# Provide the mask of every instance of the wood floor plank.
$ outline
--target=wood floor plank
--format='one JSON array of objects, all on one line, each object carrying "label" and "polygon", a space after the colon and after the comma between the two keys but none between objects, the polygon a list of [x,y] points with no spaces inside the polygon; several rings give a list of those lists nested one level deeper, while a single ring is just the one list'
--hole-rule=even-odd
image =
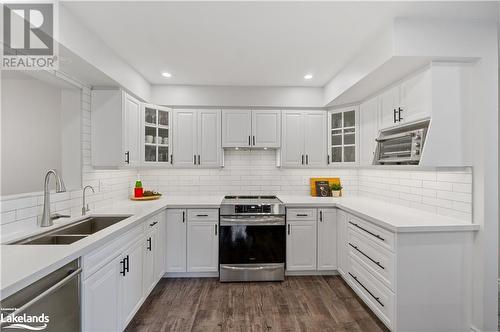
[{"label": "wood floor plank", "polygon": [[284,282],[234,283],[221,283],[215,278],[194,278],[162,279],[152,292],[125,331],[155,332],[160,331],[223,331],[260,332],[303,331],[368,332],[388,331],[385,327],[368,309],[339,276],[307,276],[305,277],[287,277]]}]

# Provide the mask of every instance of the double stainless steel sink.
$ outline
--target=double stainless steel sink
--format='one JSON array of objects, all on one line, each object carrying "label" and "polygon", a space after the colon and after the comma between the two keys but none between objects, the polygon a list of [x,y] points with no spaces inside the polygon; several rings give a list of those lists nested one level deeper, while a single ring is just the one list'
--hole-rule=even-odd
[{"label": "double stainless steel sink", "polygon": [[43,245],[64,245],[71,244],[121,221],[129,217],[131,217],[127,215],[122,216],[93,216],[69,225],[18,241],[9,244],[15,244]]}]

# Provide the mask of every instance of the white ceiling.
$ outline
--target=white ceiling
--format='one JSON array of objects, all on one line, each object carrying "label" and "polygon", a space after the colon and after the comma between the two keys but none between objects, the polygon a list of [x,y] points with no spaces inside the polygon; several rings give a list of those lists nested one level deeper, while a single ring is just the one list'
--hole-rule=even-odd
[{"label": "white ceiling", "polygon": [[[65,6],[119,55],[130,64],[152,84],[235,85],[260,86],[324,86],[362,47],[376,33],[391,23],[394,17],[413,17],[495,19],[497,14],[496,3],[460,2],[428,2],[424,3],[408,2],[147,2],[138,1],[134,2],[64,2]],[[168,79],[161,76],[162,71],[169,71],[173,76]],[[307,73],[314,74],[313,79],[307,81],[302,78]]]}]

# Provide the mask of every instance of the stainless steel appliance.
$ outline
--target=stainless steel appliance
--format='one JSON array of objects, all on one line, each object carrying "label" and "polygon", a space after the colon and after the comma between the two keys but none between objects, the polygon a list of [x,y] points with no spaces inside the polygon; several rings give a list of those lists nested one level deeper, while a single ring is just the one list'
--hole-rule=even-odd
[{"label": "stainless steel appliance", "polygon": [[375,152],[373,164],[376,165],[418,165],[422,154],[429,125],[429,120],[419,122],[399,127],[382,130],[378,138],[376,139],[377,147]]},{"label": "stainless steel appliance", "polygon": [[275,196],[226,196],[222,202],[220,212],[219,258],[220,276],[220,281],[224,282],[233,281],[277,281],[284,280],[286,245],[286,221],[284,204]]},{"label": "stainless steel appliance", "polygon": [[[54,332],[81,331],[80,304],[80,277],[81,271],[78,260],[75,260],[53,272],[5,299],[0,302],[0,306],[2,310],[3,321],[1,325],[1,330],[9,329],[41,330]],[[18,317],[16,321],[12,323],[12,317]]]}]

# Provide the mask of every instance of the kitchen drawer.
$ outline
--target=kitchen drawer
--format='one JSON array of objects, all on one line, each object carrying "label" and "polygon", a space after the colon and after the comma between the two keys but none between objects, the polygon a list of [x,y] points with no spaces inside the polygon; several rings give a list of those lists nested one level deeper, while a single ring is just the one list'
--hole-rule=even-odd
[{"label": "kitchen drawer", "polygon": [[164,212],[161,212],[147,219],[144,223],[145,231],[148,232],[155,229],[159,227],[159,222],[160,224],[161,217]]},{"label": "kitchen drawer", "polygon": [[287,209],[287,221],[302,220],[316,221],[317,210],[315,209]]},{"label": "kitchen drawer", "polygon": [[367,238],[372,240],[379,245],[392,251],[394,251],[395,238],[395,234],[378,226],[374,224],[364,220],[356,217],[352,215],[348,215],[348,224],[349,228],[366,236]]},{"label": "kitchen drawer", "polygon": [[355,257],[358,262],[390,289],[394,290],[395,254],[380,246],[373,241],[369,240],[358,232],[356,232],[351,229],[348,233],[348,245],[349,255]]},{"label": "kitchen drawer", "polygon": [[132,243],[144,235],[144,222],[126,233],[106,244],[102,247],[82,257],[82,279],[84,280],[97,271],[118,255],[119,255]]},{"label": "kitchen drawer", "polygon": [[351,256],[349,258],[349,272],[350,284],[353,289],[360,297],[383,322],[392,330],[393,324],[394,312],[395,296],[393,292],[386,287],[357,262],[358,261]]},{"label": "kitchen drawer", "polygon": [[219,219],[219,210],[217,209],[188,209],[187,212],[187,220],[188,222],[193,221],[211,221],[211,222],[220,220]]}]

